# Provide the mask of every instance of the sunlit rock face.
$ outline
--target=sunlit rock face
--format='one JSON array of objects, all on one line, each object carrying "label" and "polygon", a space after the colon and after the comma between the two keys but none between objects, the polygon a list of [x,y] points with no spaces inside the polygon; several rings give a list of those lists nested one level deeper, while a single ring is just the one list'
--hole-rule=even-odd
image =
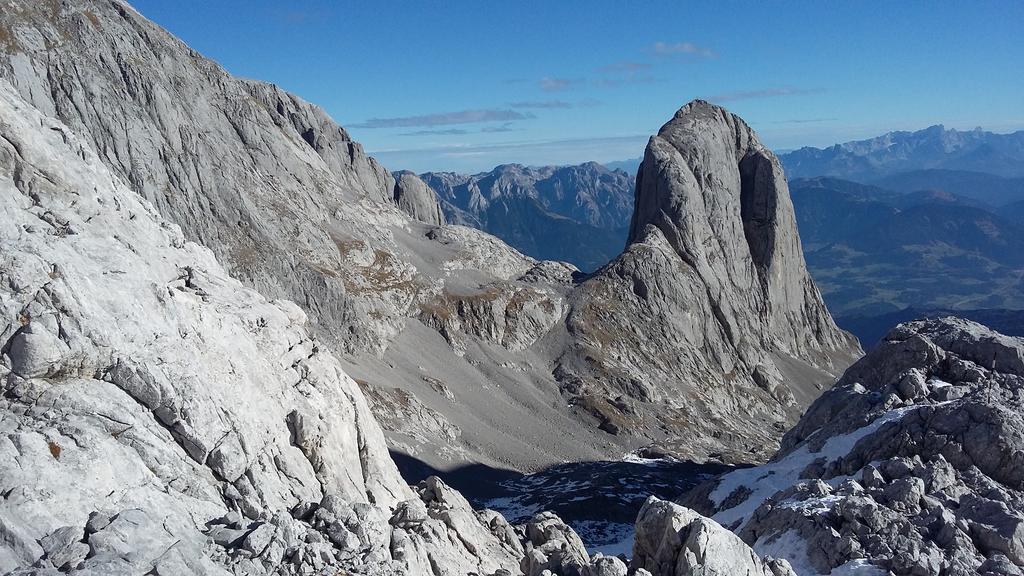
[{"label": "sunlit rock face", "polygon": [[523,551],[500,516],[475,513],[462,497],[434,478],[413,490],[404,483],[390,457],[382,433],[357,385],[308,329],[306,313],[291,301],[269,300],[230,277],[208,249],[191,242],[101,163],[92,145],[21,98],[6,81],[0,80],[0,319],[2,401],[0,405],[0,532],[0,572],[50,573],[55,570],[89,573],[291,574],[351,570],[363,573],[431,573],[433,565],[448,574],[518,569]]},{"label": "sunlit rock face", "polygon": [[740,118],[704,101],[694,101],[680,109],[649,143],[637,179],[636,204],[627,251],[582,284],[574,294],[567,323],[573,338],[571,352],[561,359],[562,382],[578,397],[600,396],[618,399],[601,412],[616,427],[673,428],[676,449],[697,458],[713,454],[735,460],[769,456],[777,434],[791,425],[832,374],[838,375],[861,351],[855,340],[835,326],[806,270],[785,178],[777,159]]},{"label": "sunlit rock face", "polygon": [[728,527],[759,554],[785,557],[800,574],[1019,574],[1024,563],[1021,530],[1024,525],[1024,420],[1019,409],[1024,389],[1024,341],[995,333],[981,325],[954,317],[907,323],[894,328],[878,346],[849,369],[835,387],[823,395],[782,441],[782,449],[767,465],[731,472],[690,492],[681,502]]}]

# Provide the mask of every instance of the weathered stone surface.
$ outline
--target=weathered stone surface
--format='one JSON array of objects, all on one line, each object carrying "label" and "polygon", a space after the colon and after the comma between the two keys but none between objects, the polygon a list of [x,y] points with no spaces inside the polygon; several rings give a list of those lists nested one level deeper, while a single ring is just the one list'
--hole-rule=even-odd
[{"label": "weathered stone surface", "polygon": [[636,537],[630,569],[634,571],[646,570],[654,576],[738,575],[749,576],[772,576],[776,574],[788,574],[796,576],[785,563],[776,563],[771,567],[737,536],[713,521],[685,507],[651,496],[641,510],[636,523]]},{"label": "weathered stone surface", "polygon": [[[637,180],[636,204],[627,251],[582,284],[572,296],[567,325],[574,338],[570,353],[560,359],[561,385],[573,396],[618,395],[659,407],[642,411],[686,439],[677,450],[698,459],[711,454],[738,460],[769,456],[776,433],[794,423],[829,374],[837,375],[860,351],[854,339],[835,326],[806,270],[785,178],[776,157],[737,116],[701,100],[683,106],[649,143]],[[618,428],[653,424],[619,411],[603,420],[622,420]]]},{"label": "weathered stone surface", "polygon": [[581,576],[590,562],[590,558],[582,541],[572,528],[551,512],[544,512],[535,516],[526,524],[527,544],[526,554],[521,565],[524,574],[528,576],[538,576],[546,570],[556,574],[562,574],[566,576]]},{"label": "weathered stone surface", "polygon": [[421,179],[414,173],[407,171],[403,171],[394,174],[395,180],[393,199],[397,206],[412,217],[429,224],[442,225],[446,222],[445,217],[435,192]]},{"label": "weathered stone surface", "polygon": [[[453,575],[517,568],[521,552],[493,532],[494,518],[483,523],[460,495],[438,484],[431,493],[431,533],[389,526],[395,507],[418,496],[400,477],[362,393],[334,356],[308,330],[306,314],[293,302],[267,299],[228,276],[210,251],[191,242],[104,166],[89,142],[35,108],[0,79],[0,321],[0,383],[0,494],[0,572],[70,570],[83,574],[285,574],[351,570],[372,574],[430,573],[435,564]],[[410,558],[391,553],[391,536],[397,532],[423,554]]]},{"label": "weathered stone surface", "polygon": [[[654,438],[688,456],[749,460],[761,458],[796,414],[844,364],[852,347],[837,333],[805,278],[780,174],[751,135],[723,153],[724,139],[742,124],[723,113],[698,120],[720,139],[693,140],[692,150],[708,149],[708,165],[687,161],[707,176],[708,225],[684,227],[677,210],[668,221],[691,236],[637,223],[631,248],[607,271],[577,287],[580,275],[572,266],[534,262],[490,235],[462,226],[441,226],[432,201],[413,177],[396,180],[320,109],[272,85],[234,78],[120,1],[66,0],[58,3],[11,0],[0,14],[0,72],[26,100],[91,144],[103,165],[183,230],[184,238],[207,246],[235,278],[273,299],[292,299],[307,313],[309,329],[340,354],[351,376],[388,391],[398,387],[425,407],[416,425],[387,427],[392,443],[435,466],[470,460],[534,469],[560,461],[617,456]],[[10,346],[15,372],[36,375],[41,366],[58,372],[81,367],[76,347],[52,338],[57,327],[38,315]],[[196,461],[210,458],[215,472],[233,481],[245,470],[238,455],[250,449],[231,436],[215,446],[203,442],[182,419],[160,411]],[[623,196],[601,193],[599,181],[579,195],[578,218],[601,219],[602,207],[621,214]],[[699,206],[697,194],[650,195],[657,178],[648,175],[638,189],[645,219],[648,206]],[[721,223],[723,243],[688,267],[681,257],[682,240],[714,240],[697,232]],[[132,370],[109,374],[134,391],[143,404],[159,398],[159,380],[130,377]],[[78,224],[57,212],[40,216],[41,224],[70,235]],[[386,425],[402,419],[384,400],[372,406]],[[683,116],[654,141],[685,148],[672,131],[687,121]],[[435,380],[450,386],[459,406],[433,392]],[[567,170],[565,183],[587,178],[578,170]],[[577,198],[557,190],[552,196],[572,205]],[[753,415],[749,425],[729,416],[744,411]]]},{"label": "weathered stone surface", "polygon": [[304,305],[320,335],[349,352],[382,353],[402,328],[405,318],[418,312],[417,302],[445,284],[444,264],[451,273],[466,250],[489,260],[489,277],[507,279],[533,262],[505,246],[500,256],[492,252],[493,243],[473,240],[486,235],[470,230],[463,234],[471,238],[451,251],[424,237],[424,226],[408,218],[404,212],[433,225],[444,222],[432,192],[414,176],[395,179],[321,109],[271,84],[235,78],[144,18],[124,2],[81,0],[58,5],[19,0],[6,7],[0,21],[5,39],[0,71],[32,105],[58,118],[97,149],[102,161],[162,214],[182,227],[186,238],[208,246],[235,276],[273,298],[287,298]]},{"label": "weathered stone surface", "polygon": [[691,492],[682,501],[729,527],[756,551],[784,556],[804,574],[839,574],[857,562],[866,573],[914,575],[1014,574],[1024,565],[1024,419],[1019,410],[1024,394],[1024,341],[995,333],[978,324],[954,317],[907,323],[894,328],[880,345],[849,369],[840,381],[813,404],[797,426],[786,435],[778,455],[767,465],[729,473]]},{"label": "weathered stone surface", "polygon": [[[490,235],[462,226],[437,227],[421,184],[412,177],[399,183],[320,109],[273,85],[234,78],[120,1],[74,0],[54,4],[20,0],[9,2],[0,14],[1,43],[0,72],[28,102],[59,119],[94,148],[108,169],[183,229],[184,237],[210,248],[233,276],[271,298],[293,299],[307,312],[310,330],[339,353],[355,378],[391,390],[401,381],[403,390],[448,422],[427,430],[387,431],[392,439],[436,464],[469,459],[500,458],[524,468],[581,456],[598,457],[594,445],[611,454],[624,449],[597,441],[603,433],[577,422],[574,433],[557,436],[552,432],[574,422],[552,383],[549,349],[527,353],[523,350],[559,327],[574,269],[566,265],[558,274],[530,273],[539,268],[549,272],[558,266],[539,265]],[[505,371],[508,389],[541,389],[506,399],[505,395],[479,394],[472,418],[435,397],[422,377],[459,382],[467,393],[477,391],[512,355],[496,360],[489,350],[494,345],[524,354],[514,360],[531,367],[528,373]],[[34,372],[39,361],[56,370],[55,356],[67,353],[43,328],[31,327],[12,344],[19,371]],[[544,432],[524,443],[522,435],[495,432],[510,412]],[[418,348],[439,361],[426,375],[405,344],[416,339]],[[377,415],[396,421],[388,403],[374,404]],[[63,231],[71,230],[57,213],[43,216]],[[444,336],[424,343],[423,324]],[[238,461],[218,452],[211,455],[225,465]],[[198,445],[191,448],[198,459],[213,447]],[[460,435],[445,437],[441,430],[462,430]]]}]

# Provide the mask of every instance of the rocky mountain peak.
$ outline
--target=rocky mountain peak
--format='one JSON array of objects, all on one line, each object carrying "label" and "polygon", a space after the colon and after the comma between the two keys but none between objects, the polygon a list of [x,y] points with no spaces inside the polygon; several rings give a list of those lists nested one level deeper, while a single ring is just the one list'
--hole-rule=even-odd
[{"label": "rocky mountain peak", "polygon": [[525,166],[518,164],[500,165],[488,172],[471,175],[459,175],[441,172],[421,174],[422,179],[438,194],[448,222],[476,227],[496,235],[514,247],[535,258],[570,262],[583,271],[591,271],[606,263],[622,251],[633,203],[632,196],[633,180],[626,172],[610,170],[594,161],[572,166]]},{"label": "rocky mountain peak", "polygon": [[[732,410],[709,409],[739,435],[749,437],[792,423],[802,407],[819,393],[815,380],[842,369],[860,350],[854,339],[836,327],[806,269],[789,191],[779,162],[741,118],[708,102],[696,100],[682,107],[650,140],[636,180],[635,208],[626,251],[581,285],[567,324],[579,343],[574,354],[562,357],[563,380],[584,396],[596,388],[612,387],[630,399],[674,405],[673,421],[686,420],[684,427],[702,428],[707,423],[691,420],[685,415],[743,398],[744,417]],[[725,446],[714,440],[703,448],[690,441],[683,449],[698,458]],[[766,443],[750,447],[757,454],[772,442],[765,436]],[[615,410],[601,411],[608,421],[614,420]],[[621,420],[633,420],[627,408]]]},{"label": "rocky mountain peak", "polygon": [[[693,100],[678,110],[650,141],[637,179],[635,209],[631,225],[630,242],[639,240],[648,224],[659,227],[683,255],[696,249],[685,241],[684,229],[695,224],[687,221],[688,208],[686,196],[675,194],[668,188],[658,186],[659,172],[668,164],[677,164],[689,173],[687,184],[701,194],[722,192],[711,188],[711,179],[727,185],[729,193],[742,195],[744,191],[740,167],[743,163],[749,172],[752,165],[746,158],[770,154],[757,139],[752,130],[743,120],[721,107],[702,100]],[[684,175],[666,175],[678,179]]]},{"label": "rocky mountain peak", "polygon": [[[791,320],[814,309],[811,331],[839,343],[821,329],[838,334],[831,321],[807,272],[797,230],[795,215],[780,162],[742,119],[723,108],[698,99],[682,107],[649,142],[636,184],[636,205],[628,241],[643,242],[656,228],[687,266],[695,269],[708,287],[712,301],[731,300],[723,308],[747,308],[746,312],[768,321],[749,326],[763,338],[778,340],[799,350],[802,327],[791,330]],[[745,294],[727,292],[729,285],[750,288]]]},{"label": "rocky mountain peak", "polygon": [[[394,449],[441,467],[476,461],[534,470],[554,462],[616,457],[643,444],[666,439],[682,456],[748,461],[762,459],[799,412],[857,352],[821,308],[784,219],[786,199],[770,161],[764,188],[778,197],[775,222],[765,218],[775,235],[756,259],[746,239],[742,203],[744,154],[753,138],[739,120],[710,105],[696,103],[657,136],[646,169],[644,185],[666,186],[665,206],[678,201],[679,213],[660,226],[647,226],[622,255],[624,230],[612,249],[613,263],[585,281],[571,266],[528,259],[493,236],[462,226],[442,226],[417,177],[387,173],[318,108],[269,84],[234,78],[119,2],[68,0],[47,5],[21,0],[0,13],[0,25],[17,47],[3,46],[0,76],[12,85],[11,96],[74,133],[123,187],[121,194],[146,200],[163,221],[181,226],[182,238],[210,249],[221,270],[271,300],[293,299],[307,316],[309,338],[317,337],[367,396]],[[544,223],[598,223],[630,212],[629,175],[597,168],[575,171],[509,167],[522,181],[477,175],[451,188],[452,201],[466,202],[464,212],[501,224],[524,222],[523,216],[558,212]],[[674,131],[711,138],[687,149]],[[589,172],[600,175],[583,187],[569,180]],[[13,307],[6,318],[16,331],[20,307]],[[593,245],[595,234],[565,236]],[[216,367],[231,358],[223,354],[209,361]],[[761,165],[756,165],[753,189],[758,190]],[[183,273],[186,289],[199,281]]]},{"label": "rocky mountain peak", "polygon": [[893,131],[873,138],[836,144],[827,148],[806,147],[783,154],[781,158],[790,177],[834,176],[866,182],[872,182],[906,172],[937,169],[981,172],[1012,178],[1022,176],[1021,159],[1024,155],[1024,131],[1001,134],[978,129],[968,130],[949,129],[940,124],[916,131]]}]

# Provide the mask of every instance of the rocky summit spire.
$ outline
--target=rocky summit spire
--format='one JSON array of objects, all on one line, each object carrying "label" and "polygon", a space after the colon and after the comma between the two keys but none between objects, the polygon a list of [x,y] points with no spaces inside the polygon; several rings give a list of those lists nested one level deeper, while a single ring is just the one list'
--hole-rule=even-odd
[{"label": "rocky summit spire", "polygon": [[[785,178],[779,162],[741,118],[707,102],[696,100],[681,108],[650,140],[637,177],[635,210],[625,253],[583,284],[567,324],[579,343],[576,354],[563,357],[562,380],[585,396],[598,389],[622,392],[624,398],[657,404],[654,419],[682,430],[703,430],[679,448],[694,456],[739,448],[738,459],[764,449],[753,437],[771,441],[773,427],[786,426],[815,395],[831,373],[841,370],[860,349],[853,338],[836,327],[807,271]],[[650,411],[625,411],[617,416],[636,423],[648,421]],[[723,422],[726,432],[707,442],[709,424],[719,430]],[[744,441],[729,440],[733,432]]]},{"label": "rocky summit spire", "polygon": [[846,345],[850,339],[836,328],[806,268],[791,200],[781,164],[744,121],[724,108],[696,99],[680,109],[649,143],[637,179],[636,202],[628,243],[644,242],[651,234],[660,234],[687,266],[701,278],[724,331],[734,343],[742,339],[741,333],[767,347],[777,346],[793,352]]}]

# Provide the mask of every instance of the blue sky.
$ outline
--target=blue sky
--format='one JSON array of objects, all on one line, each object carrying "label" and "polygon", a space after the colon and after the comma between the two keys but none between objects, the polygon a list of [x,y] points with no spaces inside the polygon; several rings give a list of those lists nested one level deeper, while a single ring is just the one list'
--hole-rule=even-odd
[{"label": "blue sky", "polygon": [[273,82],[323,107],[389,169],[480,171],[502,163],[559,164],[641,157],[647,138],[681,106],[696,97],[714,100],[742,116],[776,149],[816,146],[941,123],[954,128],[982,128],[1002,132],[1024,128],[1024,2],[571,2],[362,2],[234,0],[134,0],[140,11],[237,75]]}]

